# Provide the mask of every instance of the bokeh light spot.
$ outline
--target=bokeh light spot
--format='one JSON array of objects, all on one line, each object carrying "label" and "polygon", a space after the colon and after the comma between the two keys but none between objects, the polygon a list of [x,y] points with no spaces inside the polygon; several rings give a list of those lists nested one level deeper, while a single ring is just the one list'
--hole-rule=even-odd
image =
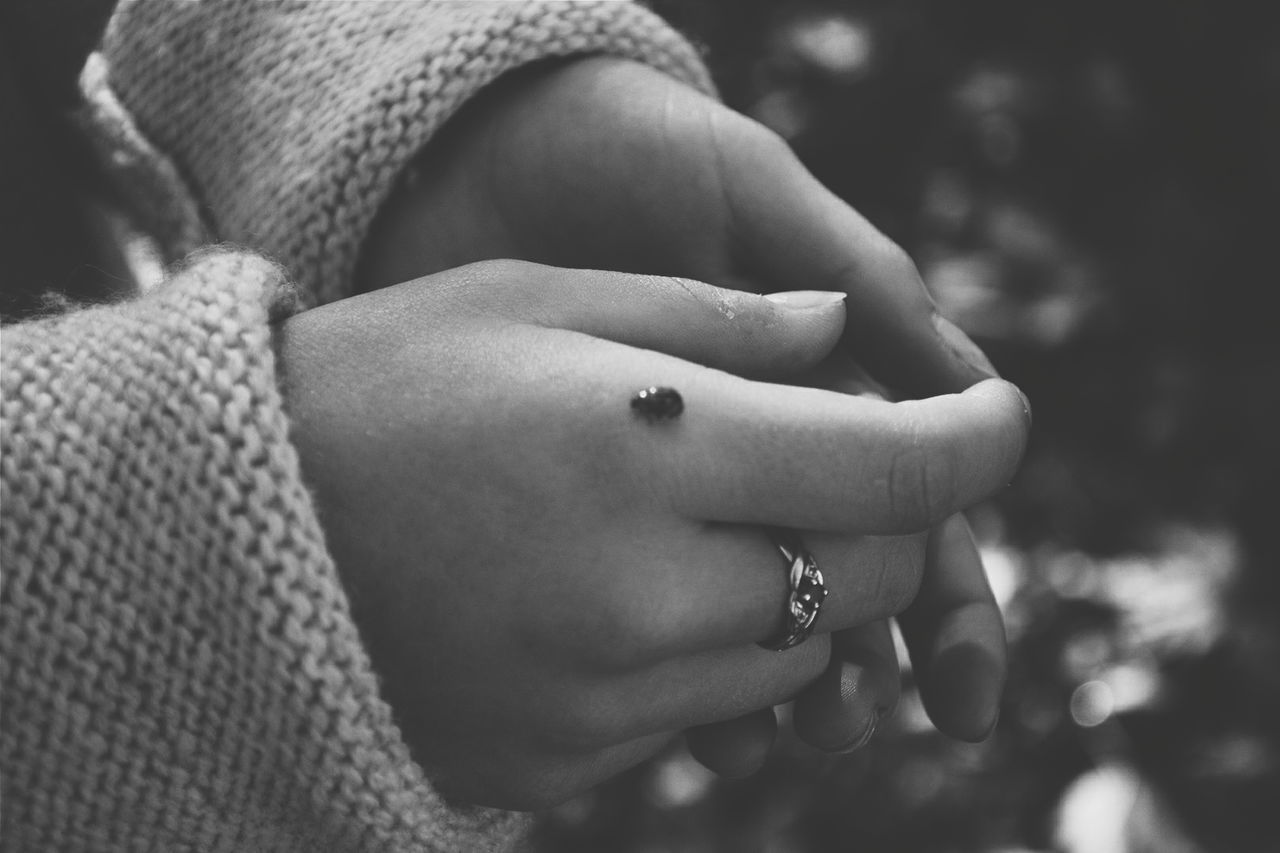
[{"label": "bokeh light spot", "polygon": [[831,75],[848,79],[862,75],[870,68],[875,52],[874,38],[870,28],[858,20],[841,14],[801,19],[793,27],[788,40],[795,53],[805,62]]},{"label": "bokeh light spot", "polygon": [[1083,683],[1075,689],[1070,700],[1070,712],[1073,720],[1079,725],[1085,727],[1094,727],[1100,725],[1112,716],[1115,709],[1115,700],[1111,687],[1103,681],[1096,680]]},{"label": "bokeh light spot", "polygon": [[651,800],[660,808],[669,809],[689,806],[704,798],[710,792],[716,776],[686,753],[677,753],[655,764],[647,793]]}]

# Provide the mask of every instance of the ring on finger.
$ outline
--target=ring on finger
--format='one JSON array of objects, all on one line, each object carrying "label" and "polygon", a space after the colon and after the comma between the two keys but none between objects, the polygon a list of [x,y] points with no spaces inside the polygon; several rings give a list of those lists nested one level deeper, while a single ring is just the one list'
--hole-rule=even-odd
[{"label": "ring on finger", "polygon": [[801,643],[811,635],[823,602],[828,593],[823,576],[813,556],[803,545],[796,534],[790,531],[780,530],[774,532],[775,545],[781,553],[787,565],[788,588],[784,627],[774,636],[759,643],[762,648],[778,651],[789,649]]}]

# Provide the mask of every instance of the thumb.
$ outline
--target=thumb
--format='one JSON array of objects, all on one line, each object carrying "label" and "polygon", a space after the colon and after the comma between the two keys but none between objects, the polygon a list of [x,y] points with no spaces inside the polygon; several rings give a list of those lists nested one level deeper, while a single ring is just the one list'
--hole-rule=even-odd
[{"label": "thumb", "polygon": [[[836,346],[845,327],[844,293],[800,291],[760,295],[717,287],[690,279],[586,270],[571,270],[523,264],[531,270],[521,283],[519,301],[534,300],[516,308],[542,325],[572,330],[607,340],[662,353],[743,376],[759,378],[790,374],[818,365]],[[502,302],[509,309],[514,307],[509,299]]]}]

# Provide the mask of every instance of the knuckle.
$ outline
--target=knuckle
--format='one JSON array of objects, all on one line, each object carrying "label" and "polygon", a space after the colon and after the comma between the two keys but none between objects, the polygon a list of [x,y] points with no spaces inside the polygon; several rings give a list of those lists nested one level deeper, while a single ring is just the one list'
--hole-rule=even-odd
[{"label": "knuckle", "polygon": [[878,598],[883,609],[879,616],[883,618],[899,614],[908,608],[917,596],[923,576],[924,557],[927,534],[915,534],[903,536],[885,537],[883,555],[880,571],[881,580],[878,589]]},{"label": "knuckle", "polygon": [[669,302],[678,311],[696,317],[699,321],[719,327],[727,326],[739,320],[747,313],[750,306],[746,301],[749,297],[743,292],[716,286],[697,280],[675,276],[648,276],[651,289],[666,294]]},{"label": "knuckle", "polygon": [[528,280],[542,269],[540,265],[526,261],[514,259],[489,259],[473,262],[461,268],[462,274],[472,282],[489,286],[515,285]]},{"label": "knuckle", "polygon": [[879,241],[872,253],[878,270],[898,281],[920,281],[919,271],[914,261],[905,249],[886,237]]},{"label": "knuckle", "polygon": [[924,473],[927,467],[924,463],[921,450],[915,446],[896,450],[889,456],[887,462],[888,468],[885,482],[887,506],[887,526],[890,530],[903,532],[928,525],[926,506],[929,499]]},{"label": "knuckle", "polygon": [[489,259],[470,263],[451,270],[445,283],[439,284],[439,288],[449,293],[458,304],[468,307],[479,316],[524,317],[537,300],[530,297],[541,288],[530,287],[531,283],[547,280],[547,268],[535,263],[513,259]]},{"label": "knuckle", "polygon": [[943,445],[933,448],[926,454],[924,470],[921,474],[921,480],[926,491],[926,495],[922,503],[929,526],[939,523],[959,509],[957,503],[959,494],[958,483],[958,464],[951,447]]},{"label": "knuckle", "polygon": [[649,277],[669,294],[672,302],[682,311],[689,311],[702,320],[717,327],[730,327],[750,333],[754,330],[751,324],[742,321],[756,319],[762,314],[758,304],[772,305],[754,294],[710,284],[697,280],[672,276]]},{"label": "knuckle", "polygon": [[913,427],[909,440],[891,454],[887,461],[886,492],[889,532],[915,532],[929,527],[939,522],[954,511],[957,494],[957,467],[955,458],[948,447],[927,440],[921,436],[919,429]]}]

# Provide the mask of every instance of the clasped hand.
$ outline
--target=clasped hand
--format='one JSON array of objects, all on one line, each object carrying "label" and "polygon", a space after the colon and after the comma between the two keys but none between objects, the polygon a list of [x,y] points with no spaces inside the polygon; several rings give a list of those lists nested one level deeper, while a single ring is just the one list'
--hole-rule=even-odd
[{"label": "clasped hand", "polygon": [[[640,761],[686,730],[695,756],[720,773],[739,774],[758,767],[773,738],[772,706],[795,698],[797,733],[824,750],[856,745],[897,697],[896,663],[885,619],[899,614],[931,716],[948,733],[975,740],[992,725],[1004,668],[1004,633],[960,512],[1008,482],[1024,448],[1029,420],[1018,390],[988,375],[977,348],[937,317],[906,256],[808,175],[780,141],[753,123],[658,73],[624,61],[584,60],[499,85],[450,124],[412,183],[390,202],[367,244],[361,280],[371,292],[298,315],[280,327],[280,356],[296,444],[358,622],[406,739],[442,790],[460,801],[532,809],[556,803]],[[766,526],[796,528],[821,565],[831,591],[812,639],[784,653],[755,646],[780,628],[787,583]],[[679,388],[687,409],[675,422],[651,424],[631,413],[630,395],[653,384]],[[858,396],[854,358],[899,395],[939,395],[897,404]],[[791,291],[796,283],[846,294],[848,304],[810,292],[765,299],[749,291]],[[631,275],[479,259],[496,257],[636,271]]]},{"label": "clasped hand", "polygon": [[[842,305],[793,309],[766,298],[689,281],[559,269],[508,261],[472,265],[304,312],[282,326],[280,347],[295,438],[329,541],[387,696],[416,754],[449,794],[469,801],[527,809],[556,802],[634,764],[689,727],[739,718],[793,698],[822,675],[831,662],[832,631],[866,625],[902,611],[917,594],[926,562],[924,530],[1007,483],[1020,456],[1026,424],[1017,389],[996,379],[959,394],[895,403],[741,377],[794,375],[827,357],[843,331]],[[774,653],[755,646],[779,628],[786,586],[780,558],[761,525],[799,528],[825,571],[831,592],[813,638],[792,650]],[[628,406],[634,390],[656,384],[681,389],[687,409],[674,423],[649,424]]]}]

